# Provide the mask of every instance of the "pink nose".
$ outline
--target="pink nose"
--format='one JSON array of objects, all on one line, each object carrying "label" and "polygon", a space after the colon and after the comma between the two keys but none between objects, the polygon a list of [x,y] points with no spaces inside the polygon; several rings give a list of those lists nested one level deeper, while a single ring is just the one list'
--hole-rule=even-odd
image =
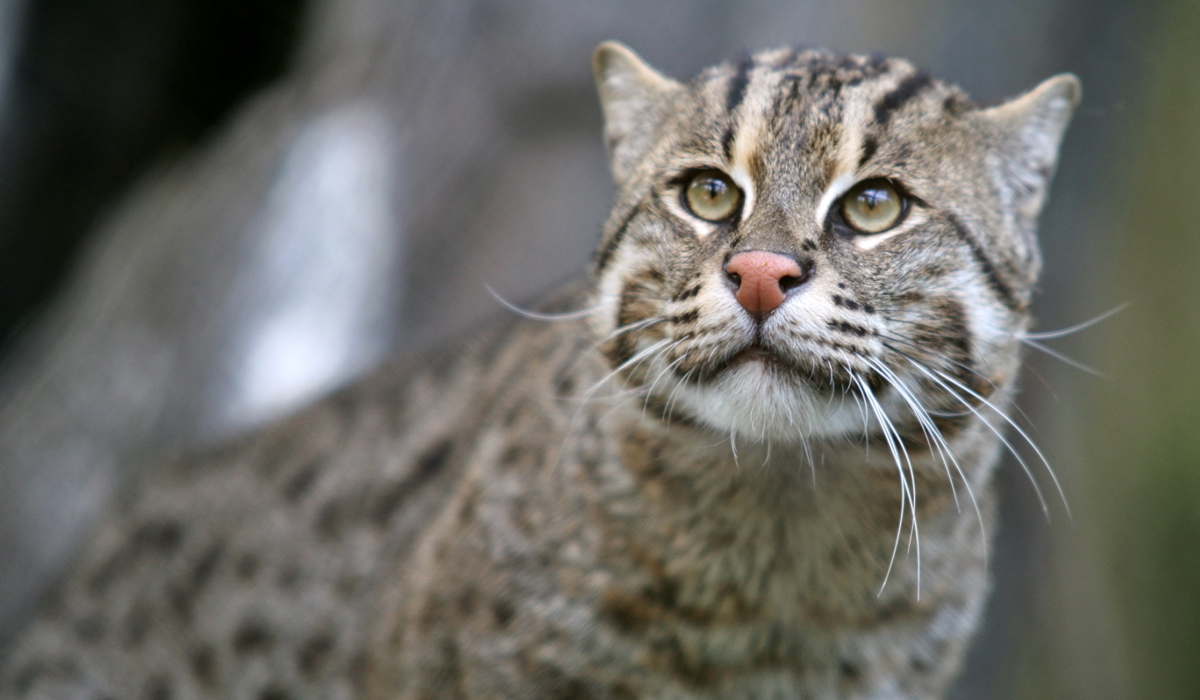
[{"label": "pink nose", "polygon": [[726,276],[737,286],[736,299],[745,310],[758,319],[762,319],[785,301],[787,291],[805,282],[809,274],[794,259],[780,254],[763,251],[749,251],[734,255],[725,267]]}]

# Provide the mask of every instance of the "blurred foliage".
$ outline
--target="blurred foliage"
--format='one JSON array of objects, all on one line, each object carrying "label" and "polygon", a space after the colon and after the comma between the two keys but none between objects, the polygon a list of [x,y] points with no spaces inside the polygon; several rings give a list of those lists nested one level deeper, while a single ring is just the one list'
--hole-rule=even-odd
[{"label": "blurred foliage", "polygon": [[1101,525],[1101,540],[1128,660],[1131,685],[1144,698],[1200,698],[1200,429],[1200,264],[1200,234],[1191,205],[1200,174],[1200,3],[1184,0],[1165,6],[1147,50],[1146,98],[1139,131],[1130,135],[1129,162],[1107,164],[1123,172],[1129,200],[1115,232],[1109,286],[1132,305],[1105,328],[1103,365],[1110,380],[1097,383],[1088,421],[1087,496]]}]

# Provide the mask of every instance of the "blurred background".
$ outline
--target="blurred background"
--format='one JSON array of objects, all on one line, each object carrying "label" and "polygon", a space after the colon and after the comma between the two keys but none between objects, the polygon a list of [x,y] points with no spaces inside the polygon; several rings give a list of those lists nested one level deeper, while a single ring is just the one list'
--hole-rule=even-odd
[{"label": "blurred background", "polygon": [[1052,0],[959,3],[947,0],[559,2],[538,0],[0,0],[0,653],[96,517],[128,478],[169,452],[225,438],[285,412],[392,356],[436,342],[501,309],[484,287],[523,303],[584,269],[612,196],[588,66],[591,50],[601,39],[620,38],[668,74],[683,77],[745,49],[795,43],[903,55],[983,101],[1016,95],[1058,71],[1079,74],[1086,96],[1069,132],[1041,230],[1047,265],[1036,307],[1039,331],[1061,330],[1127,303],[1113,318],[1048,344],[1100,372],[1098,377],[1045,354],[1030,352],[1021,418],[1062,479],[1074,518],[1057,502],[1043,515],[1028,479],[1013,462],[1001,468],[1002,524],[993,558],[997,581],[983,632],[954,698],[1200,698],[1200,361],[1200,238],[1191,209],[1200,175],[1200,3],[1186,1]]}]

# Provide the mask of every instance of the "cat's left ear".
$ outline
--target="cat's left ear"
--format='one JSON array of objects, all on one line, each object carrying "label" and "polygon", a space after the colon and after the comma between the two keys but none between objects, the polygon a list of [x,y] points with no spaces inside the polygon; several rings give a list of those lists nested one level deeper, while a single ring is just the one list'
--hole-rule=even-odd
[{"label": "cat's left ear", "polygon": [[651,139],[656,108],[667,94],[678,88],[679,84],[656,71],[625,45],[611,41],[598,45],[593,56],[593,72],[605,119],[605,138],[614,177],[619,183],[625,180]]},{"label": "cat's left ear", "polygon": [[1060,143],[1081,96],[1081,85],[1077,77],[1071,74],[1060,74],[1046,80],[1032,91],[1000,105],[981,110],[979,114],[995,126],[997,139],[996,148],[1003,164],[1002,169],[1019,196],[1024,195],[1031,200],[1024,204],[1040,209],[1042,194],[1056,167]]}]

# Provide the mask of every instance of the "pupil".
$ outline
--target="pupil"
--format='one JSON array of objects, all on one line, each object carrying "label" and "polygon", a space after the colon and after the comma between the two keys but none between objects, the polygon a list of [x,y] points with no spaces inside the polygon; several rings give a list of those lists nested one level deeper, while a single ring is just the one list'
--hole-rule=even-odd
[{"label": "pupil", "polygon": [[709,179],[705,186],[706,192],[710,200],[715,200],[720,197],[724,190],[723,183],[715,179]]},{"label": "pupil", "polygon": [[863,192],[861,199],[868,209],[873,211],[878,206],[884,202],[887,198],[887,194],[882,190],[878,189],[871,189]]}]

